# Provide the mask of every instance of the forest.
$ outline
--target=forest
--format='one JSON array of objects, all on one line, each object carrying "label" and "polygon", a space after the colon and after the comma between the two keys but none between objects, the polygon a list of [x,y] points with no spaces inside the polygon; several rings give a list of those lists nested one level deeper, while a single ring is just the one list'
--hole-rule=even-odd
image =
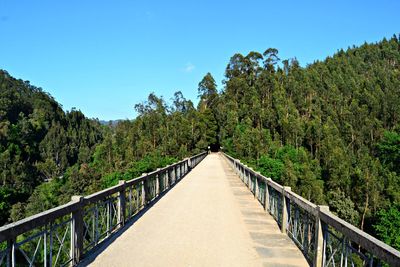
[{"label": "forest", "polygon": [[246,55],[236,54],[231,57],[226,67],[223,88],[218,89],[213,76],[208,72],[198,84],[198,105],[185,98],[181,92],[176,92],[170,100],[151,93],[145,101],[134,106],[138,115],[135,119],[120,121],[116,124],[103,125],[97,120],[87,118],[78,110],[65,111],[49,94],[25,81],[13,78],[5,71],[0,71],[0,174],[2,185],[0,189],[0,225],[11,222],[67,202],[72,195],[88,194],[115,184],[122,179],[129,179],[205,149],[212,144],[219,144],[225,152],[245,162],[265,175],[286,186],[314,203],[329,205],[333,213],[400,250],[400,129],[400,40],[397,35],[392,38],[339,50],[333,55],[302,68],[296,58],[280,60],[277,48],[269,48],[262,52],[252,51]]}]

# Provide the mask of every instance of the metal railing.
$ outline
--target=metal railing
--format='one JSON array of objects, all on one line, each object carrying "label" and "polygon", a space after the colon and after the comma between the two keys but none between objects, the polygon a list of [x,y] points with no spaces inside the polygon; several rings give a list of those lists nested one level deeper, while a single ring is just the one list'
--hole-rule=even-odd
[{"label": "metal railing", "polygon": [[301,250],[311,266],[380,266],[387,263],[391,266],[400,266],[400,252],[331,213],[328,206],[322,206],[316,205],[291,191],[290,187],[282,186],[270,179],[253,170],[236,159],[224,153],[224,156],[238,175],[264,208],[267,211],[275,218],[282,232],[288,235],[296,244]]},{"label": "metal railing", "polygon": [[112,187],[88,196],[73,196],[69,203],[40,213],[0,228],[0,266],[55,266],[76,265],[99,244],[108,238],[148,205],[174,185],[202,160],[206,157],[207,153],[203,152],[192,157],[128,181],[120,181],[118,185]]}]

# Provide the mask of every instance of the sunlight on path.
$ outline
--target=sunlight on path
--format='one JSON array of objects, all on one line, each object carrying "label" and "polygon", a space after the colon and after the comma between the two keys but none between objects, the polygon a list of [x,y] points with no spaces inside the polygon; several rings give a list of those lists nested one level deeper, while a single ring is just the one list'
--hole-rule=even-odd
[{"label": "sunlight on path", "polygon": [[288,237],[281,233],[274,219],[265,212],[262,207],[234,173],[224,159],[219,154],[212,154],[207,157],[179,183],[173,188],[99,255],[92,257],[92,266],[309,266],[300,251]]}]

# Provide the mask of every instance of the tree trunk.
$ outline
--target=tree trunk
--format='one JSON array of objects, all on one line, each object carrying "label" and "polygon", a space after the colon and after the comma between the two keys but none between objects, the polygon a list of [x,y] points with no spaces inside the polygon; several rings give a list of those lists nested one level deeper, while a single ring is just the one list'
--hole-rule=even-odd
[{"label": "tree trunk", "polygon": [[365,206],[364,204],[364,210],[362,216],[360,228],[362,231],[364,228],[364,224],[366,213],[368,209],[369,195],[368,193],[366,196]]}]

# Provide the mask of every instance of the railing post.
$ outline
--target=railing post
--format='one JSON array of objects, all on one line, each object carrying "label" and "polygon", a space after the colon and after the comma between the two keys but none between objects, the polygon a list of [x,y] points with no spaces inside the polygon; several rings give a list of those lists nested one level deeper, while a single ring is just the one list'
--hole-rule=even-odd
[{"label": "railing post", "polygon": [[237,174],[239,175],[239,161],[241,160],[235,159],[235,168],[234,168]]},{"label": "railing post", "polygon": [[247,169],[248,176],[247,174],[248,178],[250,187],[251,185],[250,190],[253,194],[255,196],[254,186],[255,180],[254,181],[252,175],[251,171],[249,171]]},{"label": "railing post", "polygon": [[244,181],[241,170],[240,160],[237,160],[237,173],[243,182],[244,182]]},{"label": "railing post", "polygon": [[165,189],[170,188],[170,175],[169,166],[168,164],[165,168]]},{"label": "railing post", "polygon": [[125,180],[121,180],[120,179],[119,184],[121,187],[121,189],[118,194],[118,223],[120,226],[120,227],[124,226],[126,218],[126,196],[125,192],[126,188],[126,182]]},{"label": "railing post", "polygon": [[6,266],[8,267],[15,266],[15,250],[14,252],[15,246],[15,239],[10,239],[12,240],[7,240],[7,249],[6,253],[7,253],[5,257],[6,257]]},{"label": "railing post", "polygon": [[165,192],[168,188],[169,190],[170,185],[169,184],[169,171],[167,166],[164,170],[165,170],[164,175],[164,190]]},{"label": "railing post", "polygon": [[287,191],[291,191],[291,187],[284,186],[282,192],[282,218],[281,231],[282,233],[286,233],[287,229],[289,213],[288,215],[288,204],[290,203],[286,203],[287,201],[286,202],[285,192]]},{"label": "railing post", "polygon": [[260,185],[258,184],[259,182],[257,173],[254,178],[255,184],[256,182],[255,186],[256,185],[254,189],[254,197],[258,199],[259,194],[261,193],[259,191]]},{"label": "railing post", "polygon": [[179,175],[177,165],[176,165],[172,168],[174,168],[174,180],[176,184],[179,179]]},{"label": "railing post", "polygon": [[175,172],[175,168],[173,165],[171,168],[171,185],[175,184],[176,178]]},{"label": "railing post", "polygon": [[246,182],[247,180],[247,185],[250,191],[251,193],[252,191],[250,185],[251,181],[250,183],[249,175],[246,174],[246,169],[247,165],[244,165],[242,169],[244,179],[245,179]]},{"label": "railing post", "polygon": [[161,167],[159,170],[158,178],[159,176],[159,194],[161,194],[165,189],[165,179],[164,172]]},{"label": "railing post", "polygon": [[[147,205],[146,200],[146,188],[145,190],[146,185],[145,180],[146,182],[146,177],[142,182],[142,206],[145,207]],[[142,173],[142,176],[146,176],[146,173]]]},{"label": "railing post", "polygon": [[314,243],[315,251],[315,255],[313,265],[315,267],[321,267],[323,266],[324,254],[324,249],[325,251],[324,244],[323,223],[320,219],[320,211],[329,211],[329,206],[319,206],[318,204],[317,209],[315,227],[315,245]]},{"label": "railing post", "polygon": [[162,171],[161,171],[162,187],[162,191],[160,192],[163,192],[167,190],[168,186],[167,176],[168,172],[167,169],[163,168],[165,169]]},{"label": "railing post", "polygon": [[112,217],[112,201],[111,199],[106,202],[106,236],[109,237],[111,233]]},{"label": "railing post", "polygon": [[248,183],[248,187],[251,193],[253,193],[252,189],[253,187],[252,183],[251,174],[248,170],[248,166],[246,164],[244,167],[244,173],[247,178]]},{"label": "railing post", "polygon": [[16,244],[16,237],[13,241],[12,239],[12,245],[10,249],[11,249],[11,265],[12,267],[16,266],[16,249],[17,251]]},{"label": "railing post", "polygon": [[160,179],[163,178],[159,176],[161,176],[160,173],[160,168],[157,168],[156,171],[157,171],[156,178],[156,188],[155,197],[159,196],[160,192]]},{"label": "railing post", "polygon": [[171,188],[172,182],[172,171],[170,167],[170,165],[168,165],[167,168],[167,178],[168,188]]},{"label": "railing post", "polygon": [[181,164],[181,179],[185,174],[185,162],[184,160]]},{"label": "railing post", "polygon": [[83,215],[83,200],[84,200],[83,196],[72,196],[71,201],[78,203],[78,209],[72,213],[71,230],[71,248],[70,252],[71,254],[72,264],[75,265],[80,261],[83,255],[84,226]]},{"label": "railing post", "polygon": [[245,170],[247,173],[247,177],[249,185],[250,192],[253,193],[254,196],[253,188],[254,190],[254,185],[251,172],[247,169],[248,167],[249,166],[245,165],[246,169]]},{"label": "railing post", "polygon": [[269,195],[268,182],[269,184],[272,180],[271,178],[267,178],[265,182],[265,207],[264,207],[266,211],[270,212],[270,205],[269,201],[270,199]]},{"label": "railing post", "polygon": [[[310,217],[308,213],[306,217],[304,220],[305,220],[303,223],[304,227],[303,232],[304,239],[303,240],[303,244],[304,252],[303,250],[304,255],[308,255],[310,239],[312,239],[309,237],[310,229],[310,222],[309,224]],[[299,216],[297,213],[297,220],[299,220]]]},{"label": "railing post", "polygon": [[257,200],[258,199],[259,193],[259,188],[258,181],[259,183],[258,177],[259,176],[255,175],[255,191],[254,196]]}]

